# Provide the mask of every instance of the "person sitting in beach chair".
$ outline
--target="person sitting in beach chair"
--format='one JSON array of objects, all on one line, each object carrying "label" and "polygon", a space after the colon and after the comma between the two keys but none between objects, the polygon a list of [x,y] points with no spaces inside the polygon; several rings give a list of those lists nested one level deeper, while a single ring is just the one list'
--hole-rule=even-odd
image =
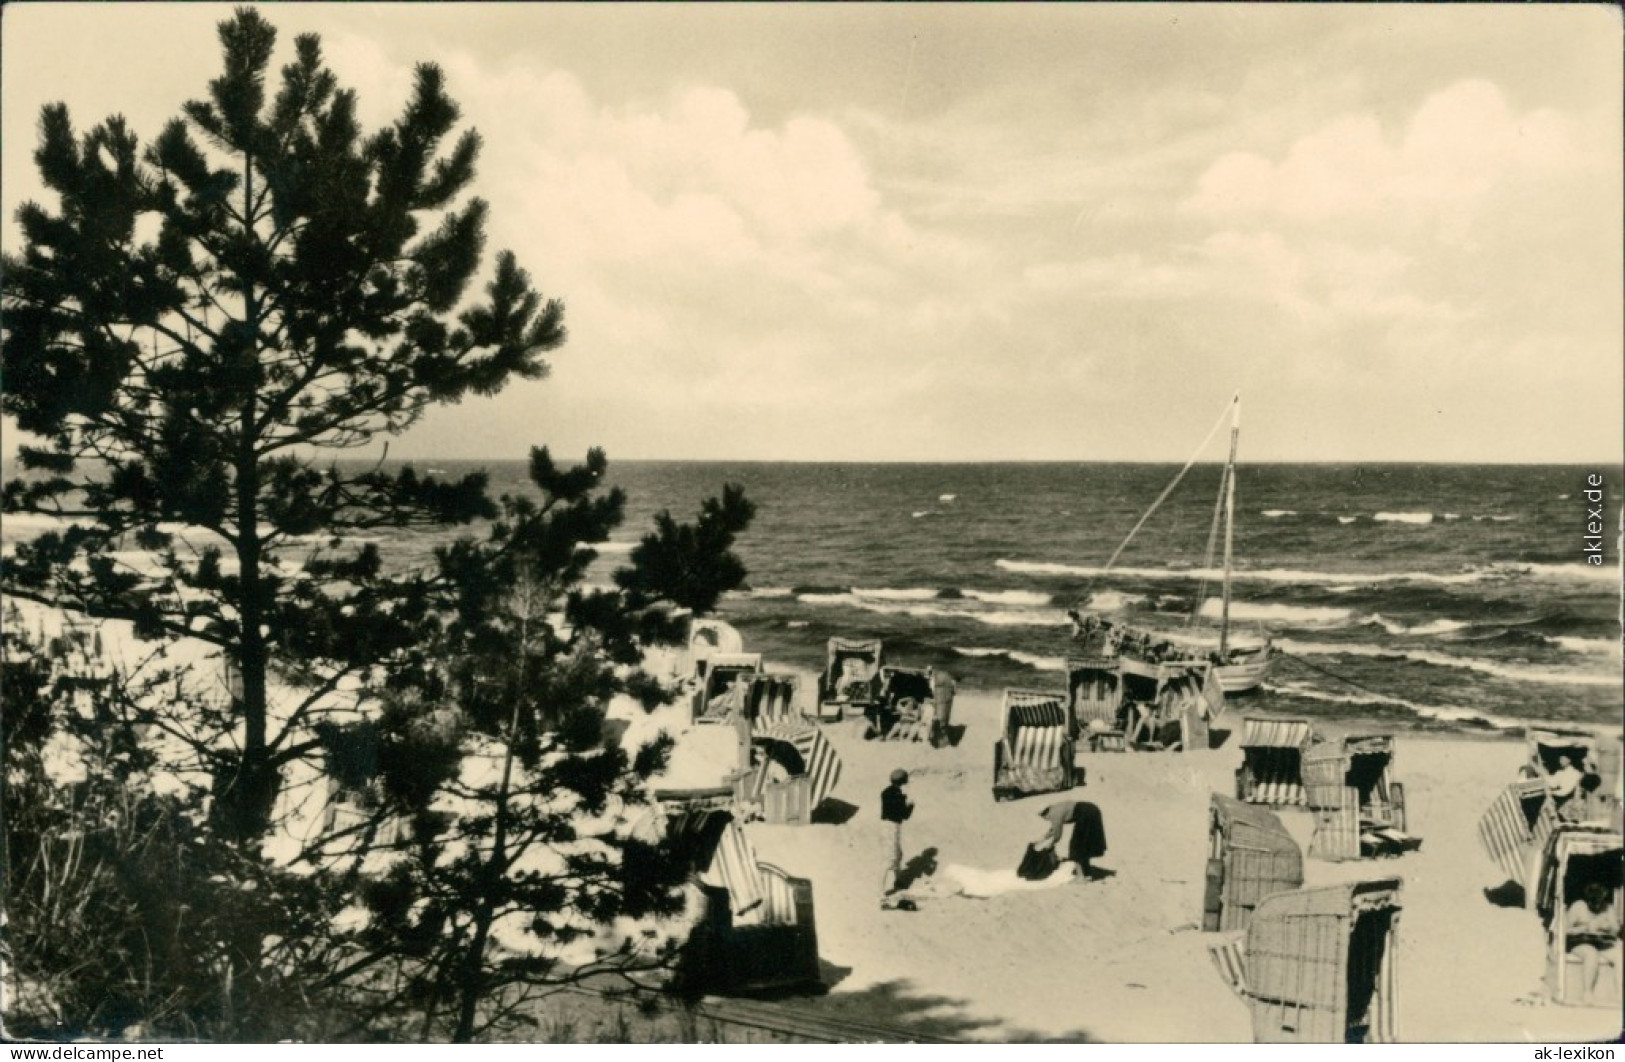
[{"label": "person sitting in beach chair", "polygon": [[732,713],[743,711],[747,704],[751,685],[751,680],[749,674],[741,672],[733,680],[727,689],[707,705],[706,716],[726,717]]},{"label": "person sitting in beach chair", "polygon": [[1621,922],[1613,901],[1613,891],[1601,882],[1593,881],[1586,886],[1581,898],[1573,902],[1567,909],[1565,947],[1568,954],[1578,958],[1581,965],[1581,1000],[1587,1004],[1606,1002],[1595,998],[1603,967],[1612,967],[1617,972],[1619,965]]},{"label": "person sitting in beach chair", "polygon": [[1586,776],[1578,767],[1575,756],[1563,755],[1560,761],[1562,765],[1547,778],[1547,785],[1552,797],[1554,809],[1562,821],[1580,821],[1583,817],[1583,800],[1579,799],[1582,785]]}]

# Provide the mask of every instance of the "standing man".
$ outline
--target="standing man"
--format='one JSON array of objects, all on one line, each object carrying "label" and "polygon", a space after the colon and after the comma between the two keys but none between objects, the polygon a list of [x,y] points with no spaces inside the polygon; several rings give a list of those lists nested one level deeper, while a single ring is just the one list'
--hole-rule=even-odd
[{"label": "standing man", "polygon": [[911,817],[914,806],[904,789],[909,780],[908,772],[898,768],[890,774],[890,784],[881,793],[881,818],[891,826],[891,841],[889,861],[883,879],[883,907],[893,906],[888,899],[896,890],[903,860],[902,834],[903,823]]}]

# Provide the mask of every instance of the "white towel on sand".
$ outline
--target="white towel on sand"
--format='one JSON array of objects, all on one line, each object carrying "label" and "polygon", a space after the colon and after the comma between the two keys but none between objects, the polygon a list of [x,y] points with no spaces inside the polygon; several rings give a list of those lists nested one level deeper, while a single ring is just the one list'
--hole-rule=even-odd
[{"label": "white towel on sand", "polygon": [[1037,880],[1027,880],[1019,877],[1014,869],[985,869],[955,864],[945,865],[929,883],[923,882],[908,891],[937,896],[961,895],[976,898],[986,898],[1013,892],[1050,889],[1066,885],[1080,879],[1080,869],[1075,862],[1063,861],[1050,876]]}]

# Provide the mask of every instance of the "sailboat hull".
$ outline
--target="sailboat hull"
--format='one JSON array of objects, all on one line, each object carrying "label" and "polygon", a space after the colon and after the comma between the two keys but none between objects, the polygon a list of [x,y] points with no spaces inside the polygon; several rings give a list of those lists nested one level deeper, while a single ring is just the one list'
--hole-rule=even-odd
[{"label": "sailboat hull", "polygon": [[[1228,694],[1242,693],[1257,689],[1267,678],[1275,651],[1269,636],[1258,632],[1243,632],[1233,636],[1229,650],[1224,655],[1225,662],[1216,666],[1214,672],[1224,692]],[[1148,674],[1155,673],[1156,661],[1185,659],[1208,660],[1217,657],[1220,638],[1217,631],[1165,631],[1129,626],[1126,630],[1130,639],[1163,647],[1163,652],[1143,664]],[[1129,650],[1120,653],[1120,658],[1127,663],[1138,663],[1139,653]]]},{"label": "sailboat hull", "polygon": [[1271,654],[1265,653],[1257,656],[1217,667],[1214,671],[1222,689],[1228,694],[1247,692],[1259,688],[1267,677],[1271,661]]}]

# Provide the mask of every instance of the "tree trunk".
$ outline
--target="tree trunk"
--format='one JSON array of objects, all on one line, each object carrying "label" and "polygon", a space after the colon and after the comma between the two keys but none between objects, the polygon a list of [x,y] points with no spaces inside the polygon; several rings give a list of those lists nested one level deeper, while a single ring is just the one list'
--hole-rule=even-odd
[{"label": "tree trunk", "polygon": [[[268,654],[264,625],[266,614],[262,578],[262,544],[258,516],[259,471],[257,445],[259,296],[252,282],[247,282],[243,291],[245,351],[229,353],[256,362],[244,385],[235,466],[236,549],[240,579],[238,660],[242,688],[233,709],[241,713],[245,730],[242,751],[233,776],[225,780],[218,793],[225,806],[223,823],[229,836],[245,849],[254,846],[269,830],[280,776],[268,750]],[[244,158],[244,239],[254,241],[254,169],[251,159]]]},{"label": "tree trunk", "polygon": [[453,1035],[453,1043],[472,1043],[479,1004],[485,995],[484,976],[484,955],[493,916],[486,903],[476,915],[476,931],[467,951],[458,979],[458,1020]]}]

